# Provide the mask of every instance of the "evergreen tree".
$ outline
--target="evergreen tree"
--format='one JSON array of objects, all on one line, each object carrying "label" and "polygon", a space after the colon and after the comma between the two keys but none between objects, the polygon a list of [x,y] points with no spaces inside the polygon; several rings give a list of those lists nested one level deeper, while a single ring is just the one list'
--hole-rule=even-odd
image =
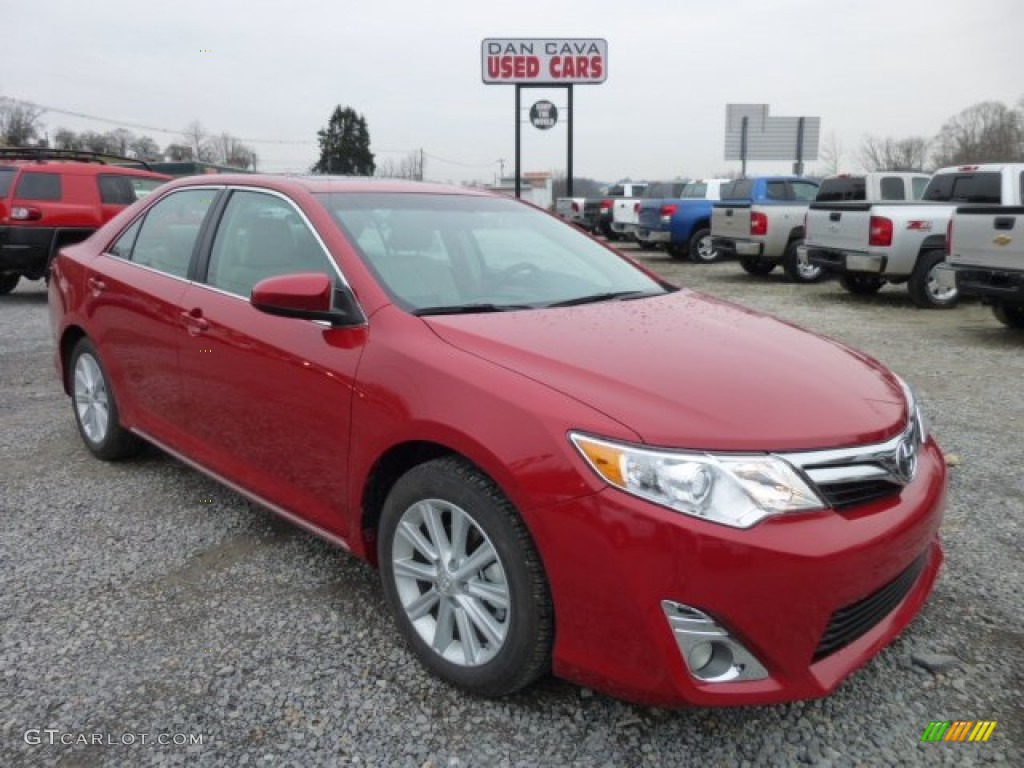
[{"label": "evergreen tree", "polygon": [[327,127],[318,131],[318,139],[320,146],[320,158],[311,170],[315,173],[372,176],[375,170],[374,156],[370,151],[370,138],[365,118],[348,107],[342,108],[339,104],[331,116]]}]

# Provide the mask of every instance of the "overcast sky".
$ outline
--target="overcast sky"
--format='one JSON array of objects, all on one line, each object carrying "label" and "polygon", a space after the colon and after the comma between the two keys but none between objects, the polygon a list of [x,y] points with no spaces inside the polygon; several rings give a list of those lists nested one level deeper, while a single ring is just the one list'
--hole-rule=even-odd
[{"label": "overcast sky", "polygon": [[[316,135],[338,103],[365,115],[376,157],[396,161],[421,147],[426,154],[426,176],[433,180],[494,180],[503,158],[509,175],[514,161],[514,86],[481,83],[481,41],[488,37],[605,38],[609,45],[607,82],[575,87],[575,173],[605,181],[702,176],[739,168],[739,163],[723,160],[726,103],[768,103],[774,116],[820,116],[823,141],[833,135],[841,142],[847,167],[856,168],[858,147],[865,136],[934,136],[945,120],[979,101],[996,100],[1013,106],[1024,94],[1024,66],[1021,61],[1024,0],[517,0],[95,0],[1,0],[0,95],[113,121],[103,123],[49,111],[42,118],[50,134],[59,127],[105,131],[120,125],[151,136],[163,147],[196,118],[211,132],[229,131],[256,149],[265,171],[301,171],[317,159]],[[551,131],[523,125],[523,171],[565,171],[566,127],[562,119]],[[523,106],[548,98],[565,112],[565,90],[523,91]],[[752,163],[749,172],[778,170],[780,166]],[[137,124],[169,131],[140,130]]]}]

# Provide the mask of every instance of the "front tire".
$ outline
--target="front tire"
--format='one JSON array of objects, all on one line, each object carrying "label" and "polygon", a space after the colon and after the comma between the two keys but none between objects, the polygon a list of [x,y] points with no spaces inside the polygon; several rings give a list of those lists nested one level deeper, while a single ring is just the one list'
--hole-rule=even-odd
[{"label": "front tire", "polygon": [[884,284],[884,279],[871,275],[850,273],[840,275],[839,282],[842,288],[851,294],[863,296],[874,295],[879,291]]},{"label": "front tire", "polygon": [[997,320],[1007,327],[1015,329],[1024,329],[1024,306],[999,303],[992,304],[993,313]]},{"label": "front tire", "polygon": [[824,279],[827,274],[826,270],[819,265],[813,264],[808,261],[801,261],[798,254],[798,248],[804,241],[797,239],[788,244],[782,258],[783,269],[790,280],[799,283],[815,283]]},{"label": "front tire", "polygon": [[712,263],[718,261],[722,254],[713,247],[710,228],[701,228],[692,234],[688,244],[689,256],[691,260],[697,263]]},{"label": "front tire", "polygon": [[140,440],[121,426],[118,406],[108,379],[95,348],[88,339],[83,338],[75,346],[70,357],[68,368],[68,388],[71,394],[74,413],[79,432],[88,449],[99,458],[106,460],[116,460],[135,455],[141,447]]},{"label": "front tire", "polygon": [[378,553],[383,590],[400,632],[423,664],[441,679],[472,693],[493,698],[510,694],[532,683],[549,668],[553,636],[553,607],[538,553],[518,513],[493,482],[466,461],[449,456],[427,462],[410,470],[397,481],[386,499],[381,517]]},{"label": "front tire", "polygon": [[945,256],[943,250],[932,249],[921,252],[908,282],[908,292],[913,303],[919,307],[929,309],[947,309],[955,306],[959,298],[957,288],[943,287],[939,282],[936,275],[936,268],[944,262]]},{"label": "front tire", "polygon": [[749,274],[757,276],[763,276],[772,272],[776,266],[775,262],[764,260],[758,257],[752,256],[741,256],[739,260],[741,268]]}]

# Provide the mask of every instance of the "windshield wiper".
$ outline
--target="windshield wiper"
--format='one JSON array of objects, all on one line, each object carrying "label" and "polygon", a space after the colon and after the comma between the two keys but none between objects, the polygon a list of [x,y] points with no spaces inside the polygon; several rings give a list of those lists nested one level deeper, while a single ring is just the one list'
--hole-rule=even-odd
[{"label": "windshield wiper", "polygon": [[535,309],[533,305],[509,304],[478,303],[470,304],[426,307],[414,310],[410,313],[417,316],[486,313],[526,309]]},{"label": "windshield wiper", "polygon": [[549,304],[545,305],[548,307],[566,307],[612,300],[629,300],[662,295],[662,293],[657,293],[649,291],[637,290],[630,291],[622,291],[591,294]]}]

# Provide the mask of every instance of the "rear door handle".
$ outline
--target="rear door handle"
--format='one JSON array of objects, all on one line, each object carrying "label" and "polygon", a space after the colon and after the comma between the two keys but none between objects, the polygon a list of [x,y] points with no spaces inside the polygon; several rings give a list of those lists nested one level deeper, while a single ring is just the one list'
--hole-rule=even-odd
[{"label": "rear door handle", "polygon": [[1015,222],[1015,217],[1007,217],[996,217],[994,221],[995,230],[1012,230]]},{"label": "rear door handle", "polygon": [[182,311],[181,316],[190,334],[195,335],[201,332],[206,331],[209,327],[209,322],[203,317],[200,309],[196,308],[190,311]]},{"label": "rear door handle", "polygon": [[87,282],[88,286],[94,293],[98,294],[106,289],[106,284],[101,279],[94,277],[88,277]]}]

